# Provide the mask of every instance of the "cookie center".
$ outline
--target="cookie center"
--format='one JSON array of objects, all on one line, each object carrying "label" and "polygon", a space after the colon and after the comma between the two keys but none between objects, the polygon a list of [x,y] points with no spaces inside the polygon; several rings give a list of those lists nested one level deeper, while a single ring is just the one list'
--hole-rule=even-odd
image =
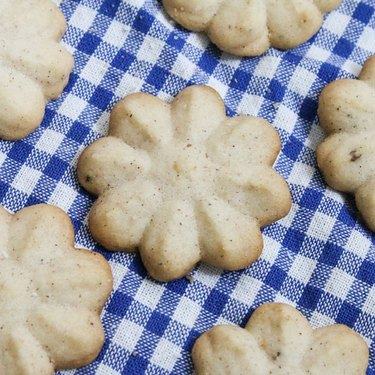
[{"label": "cookie center", "polygon": [[157,185],[160,186],[164,199],[202,199],[214,193],[214,183],[216,172],[218,168],[209,158],[203,147],[199,147],[185,142],[176,142],[175,144],[171,144],[159,151],[153,156],[154,164],[150,173],[153,178],[157,181]]}]

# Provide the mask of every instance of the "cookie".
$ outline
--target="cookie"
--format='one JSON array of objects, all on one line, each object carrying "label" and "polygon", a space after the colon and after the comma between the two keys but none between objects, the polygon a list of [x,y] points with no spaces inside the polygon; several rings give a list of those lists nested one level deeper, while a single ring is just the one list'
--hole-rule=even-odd
[{"label": "cookie", "polygon": [[12,215],[0,206],[0,302],[0,374],[13,375],[53,375],[55,370],[80,367],[94,360],[98,354],[104,342],[104,334],[99,315],[112,287],[112,275],[109,265],[101,255],[82,249],[78,250],[74,249],[74,229],[68,217],[60,208],[47,205],[36,205],[24,209]]},{"label": "cookie", "polygon": [[324,13],[332,10],[340,4],[342,0],[217,0],[163,0],[164,7],[171,18],[187,29],[198,32],[206,32],[211,41],[223,51],[239,56],[259,56],[272,46],[284,50],[294,48],[310,39],[321,27]]},{"label": "cookie", "polygon": [[320,123],[328,137],[318,146],[316,154],[319,167],[328,185],[339,191],[354,194],[357,207],[370,230],[375,231],[375,145],[374,141],[375,129],[375,56],[366,61],[358,80],[350,79],[343,79],[335,81],[328,85],[320,95],[318,111]]},{"label": "cookie", "polygon": [[192,354],[196,375],[206,375],[210,374],[221,375],[286,375],[290,374],[309,375],[365,375],[369,357],[368,347],[362,338],[349,328],[343,325],[333,325],[313,330],[302,314],[289,305],[277,303],[267,303],[256,309],[244,329],[237,326],[223,325],[216,326],[202,335],[196,342],[192,350]]},{"label": "cookie", "polygon": [[259,256],[263,246],[260,228],[279,219],[288,213],[291,203],[290,195],[286,182],[271,168],[280,150],[280,139],[275,129],[263,119],[243,116],[232,118],[227,118],[223,101],[215,90],[206,86],[191,86],[180,93],[170,105],[151,95],[142,93],[129,95],[115,106],[110,117],[109,136],[96,141],[81,154],[78,164],[78,175],[80,183],[91,193],[99,197],[89,214],[89,224],[93,237],[106,248],[113,251],[139,251],[144,264],[151,276],[163,282],[187,275],[198,262],[202,261],[227,270],[242,269],[256,260]]},{"label": "cookie", "polygon": [[59,44],[66,27],[64,16],[54,3],[49,0],[0,0],[0,88],[0,138],[8,140],[17,140],[26,136],[39,126],[44,116],[46,102],[59,96],[67,83],[73,64],[73,57]]}]

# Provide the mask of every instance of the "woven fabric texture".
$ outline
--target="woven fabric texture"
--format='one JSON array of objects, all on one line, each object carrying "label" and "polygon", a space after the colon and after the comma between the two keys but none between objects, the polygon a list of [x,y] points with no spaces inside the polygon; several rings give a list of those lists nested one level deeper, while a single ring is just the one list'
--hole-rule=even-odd
[{"label": "woven fabric texture", "polygon": [[[48,104],[42,126],[24,140],[16,142],[0,141],[0,203],[13,212],[31,204],[46,202],[59,206],[69,214],[75,226],[77,244],[102,253],[110,261],[115,281],[115,287],[102,315],[106,336],[105,346],[96,361],[82,369],[58,372],[62,375],[138,375],[191,374],[193,370],[190,351],[197,337],[218,323],[244,325],[254,309],[265,302],[280,301],[296,306],[315,327],[336,323],[346,324],[362,335],[371,349],[368,375],[375,375],[375,236],[364,227],[358,217],[353,199],[327,188],[317,167],[315,156],[316,145],[324,138],[317,117],[317,99],[324,86],[336,79],[357,76],[365,60],[375,52],[375,0],[343,0],[341,7],[326,16],[323,27],[313,39],[293,50],[284,52],[274,49],[257,58],[239,58],[220,52],[204,35],[187,32],[170,20],[157,0],[65,0],[57,2],[69,22],[64,43],[75,58],[75,67],[67,87],[59,99]],[[148,92],[168,101],[190,84],[206,84],[215,88],[224,100],[229,116],[240,114],[261,116],[271,122],[278,131],[282,141],[282,150],[275,165],[276,170],[286,178],[292,194],[292,209],[288,216],[264,229],[265,248],[261,258],[252,266],[240,272],[225,272],[200,264],[193,272],[193,280],[184,279],[164,284],[149,279],[138,255],[107,252],[94,243],[87,228],[87,216],[94,199],[79,186],[76,174],[76,160],[85,147],[107,132],[109,115],[113,105],[126,95],[138,91]]]}]

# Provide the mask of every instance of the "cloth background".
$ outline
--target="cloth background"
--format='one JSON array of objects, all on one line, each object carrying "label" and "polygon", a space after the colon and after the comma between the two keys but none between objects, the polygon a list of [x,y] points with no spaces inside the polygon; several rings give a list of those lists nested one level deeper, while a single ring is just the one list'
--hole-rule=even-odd
[{"label": "cloth background", "polygon": [[[296,49],[285,52],[271,49],[259,58],[237,58],[221,52],[203,35],[187,32],[168,19],[158,0],[57,0],[68,21],[68,28],[63,42],[75,57],[75,67],[65,92],[57,101],[49,103],[42,126],[24,140],[16,142],[0,141],[0,200],[7,209],[14,211],[35,203],[47,202],[63,208],[74,222],[77,244],[101,252],[110,261],[115,281],[115,287],[102,315],[106,336],[104,348],[96,361],[82,369],[62,372],[58,374],[137,375],[191,374],[193,370],[190,355],[193,343],[200,334],[218,323],[226,323],[244,325],[254,309],[265,302],[282,301],[297,307],[315,327],[336,323],[346,324],[361,334],[370,347],[371,356],[368,374],[375,375],[375,238],[358,219],[353,198],[328,189],[317,168],[314,152],[323,135],[317,119],[317,99],[324,86],[338,78],[357,76],[364,61],[375,52],[375,0],[344,0],[340,8],[326,16],[323,27],[313,39]],[[107,253],[94,243],[87,229],[87,215],[94,200],[77,183],[76,164],[79,153],[97,138],[106,134],[110,110],[116,102],[129,93],[144,91],[169,101],[181,90],[190,84],[207,84],[215,88],[224,99],[229,115],[243,114],[261,116],[272,123],[281,136],[282,150],[274,168],[286,178],[292,194],[293,203],[290,215],[263,230],[265,242],[263,255],[255,264],[240,272],[224,272],[201,264],[194,270],[194,282],[184,279],[164,284],[149,279],[137,255]]]}]

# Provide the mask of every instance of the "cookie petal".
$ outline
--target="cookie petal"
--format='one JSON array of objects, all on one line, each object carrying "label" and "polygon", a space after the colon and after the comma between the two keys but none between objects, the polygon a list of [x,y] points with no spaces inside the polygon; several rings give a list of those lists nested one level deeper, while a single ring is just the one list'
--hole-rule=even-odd
[{"label": "cookie petal", "polygon": [[240,327],[220,325],[215,327],[201,336],[196,342],[193,348],[192,355],[197,375],[204,375],[208,374],[223,375],[253,374],[260,375],[267,375],[271,374],[272,367],[269,362],[269,360],[265,354],[259,347],[253,336]]},{"label": "cookie petal", "polygon": [[265,120],[255,117],[248,117],[242,116],[226,120],[212,135],[207,141],[207,151],[210,159],[228,168],[237,168],[239,164],[242,170],[245,166],[249,167],[258,164],[263,164],[272,166],[280,150],[281,145],[279,136],[275,129]]},{"label": "cookie petal", "polygon": [[196,215],[198,222],[200,244],[202,253],[202,261],[224,269],[233,270],[241,269],[254,262],[259,256],[263,246],[263,242],[258,223],[254,218],[244,215],[224,201],[216,197],[197,202],[196,209]]},{"label": "cookie petal", "polygon": [[197,227],[192,202],[180,201],[170,201],[163,204],[153,216],[148,226],[145,231],[140,247],[140,251],[142,258],[144,264],[151,276],[158,280],[165,281],[179,278],[189,273],[200,259],[200,253]]},{"label": "cookie petal", "polygon": [[375,232],[375,177],[372,177],[356,191],[355,196],[356,205],[361,213],[363,218],[370,229]]},{"label": "cookie petal", "polygon": [[38,341],[30,332],[26,327],[16,327],[8,334],[0,338],[0,373],[5,375],[37,375],[54,375],[54,366],[47,353]]},{"label": "cookie petal", "polygon": [[136,247],[140,244],[144,231],[148,224],[153,214],[157,209],[161,203],[161,195],[157,187],[151,183],[147,182],[136,182],[127,184],[126,186],[107,190],[95,203],[92,208],[89,219],[89,224],[92,235],[96,240],[106,248],[115,251],[135,251]]},{"label": "cookie petal", "polygon": [[49,304],[45,304],[36,307],[29,319],[28,324],[28,328],[54,360],[56,369],[63,369],[72,368],[86,364],[92,361],[98,354],[104,342],[104,333],[99,318],[96,313],[84,309],[65,306],[60,306]]},{"label": "cookie petal", "polygon": [[321,125],[327,134],[342,132],[355,133],[371,131],[375,130],[373,119],[375,116],[375,89],[366,83],[361,81],[349,80],[338,80],[325,87],[320,96],[319,101],[318,113]]},{"label": "cookie petal", "polygon": [[[37,274],[33,279],[35,287],[35,293],[45,303],[50,302],[56,304],[85,307],[90,310],[99,312],[102,308],[112,288],[112,280],[111,271],[107,263],[101,255],[87,250],[82,249],[69,252],[69,256],[65,256],[63,261],[59,261],[52,263],[48,263],[36,264],[35,270]],[[91,293],[94,289],[97,293]]]},{"label": "cookie petal", "polygon": [[134,149],[119,139],[114,137],[106,137],[98,140],[84,150],[79,159],[77,168],[79,181],[83,187],[91,193],[95,195],[99,195],[107,189],[113,187],[120,186],[127,182],[134,180],[138,178],[145,177],[150,168],[151,162],[147,152]]},{"label": "cookie petal", "polygon": [[190,86],[177,95],[171,106],[174,129],[179,139],[184,142],[189,143],[199,143],[203,142],[208,138],[212,131],[218,127],[226,118],[226,114],[224,104],[219,95],[216,91],[207,86]]},{"label": "cookie petal", "polygon": [[362,132],[358,134],[342,133],[336,133],[327,138],[323,143],[318,146],[317,153],[318,164],[321,169],[328,184],[335,189],[346,192],[354,192],[372,176],[375,176],[375,145],[371,133]]},{"label": "cookie petal", "polygon": [[267,23],[269,31],[270,42],[274,47],[282,49],[288,49],[293,48],[303,43],[315,34],[321,26],[323,19],[321,11],[316,7],[314,3],[310,1],[292,0],[267,0],[267,11],[268,19]]},{"label": "cookie petal", "polygon": [[217,179],[217,185],[216,192],[219,196],[245,215],[248,215],[258,220],[260,226],[262,227],[282,218],[289,212],[291,205],[291,200],[288,187],[284,179],[272,169],[259,166],[255,166],[244,171],[229,174],[224,171]]},{"label": "cookie petal", "polygon": [[44,95],[47,100],[57,98],[63,90],[68,81],[69,75],[73,67],[73,58],[67,51],[54,41],[46,40],[40,40],[30,44],[29,40],[22,39],[7,43],[2,55],[3,62],[32,79],[39,85]]},{"label": "cookie petal", "polygon": [[207,33],[211,40],[222,49],[235,54],[241,55],[254,56],[259,55],[269,48],[269,44],[267,24],[267,14],[265,2],[257,0],[232,0],[230,1],[223,1],[218,11],[213,18],[211,23],[207,29]]},{"label": "cookie petal", "polygon": [[296,310],[290,306],[283,304],[274,303],[263,305],[256,309],[246,326],[246,328],[256,340],[260,348],[264,350],[271,360],[275,362],[276,367],[285,368],[301,368],[301,362],[304,355],[312,341],[312,330],[307,320]]},{"label": "cookie petal", "polygon": [[173,18],[181,25],[195,31],[203,31],[209,24],[216,13],[221,1],[215,0],[207,0],[203,1],[199,0],[191,0],[187,2],[183,0],[163,0],[163,4],[169,14],[173,14]]},{"label": "cookie petal", "polygon": [[65,33],[66,23],[64,16],[55,4],[49,0],[34,0],[30,1],[22,1],[12,2],[11,6],[5,5],[6,1],[0,5],[1,25],[4,35],[6,34],[13,40],[20,39],[24,37],[29,38],[37,38],[52,39],[59,42],[63,34]]},{"label": "cookie petal", "polygon": [[[1,115],[0,122],[0,138],[11,140],[19,139],[25,136],[39,125],[44,115],[44,111],[45,101],[41,87],[35,82],[15,69],[4,65],[0,64],[0,111]],[[22,90],[18,89],[22,86]]]},{"label": "cookie petal", "polygon": [[314,375],[328,374],[332,375],[353,374],[365,374],[367,369],[367,365],[369,354],[367,345],[360,336],[346,326],[340,325],[320,328],[314,331],[314,340],[304,359],[305,366],[310,370],[309,374]]},{"label": "cookie petal", "polygon": [[170,106],[159,99],[149,94],[140,93],[130,95],[115,105],[112,111],[110,121],[109,135],[120,138],[129,145],[133,147],[148,150],[152,149],[157,146],[166,144],[172,139],[172,127],[170,115]]}]

